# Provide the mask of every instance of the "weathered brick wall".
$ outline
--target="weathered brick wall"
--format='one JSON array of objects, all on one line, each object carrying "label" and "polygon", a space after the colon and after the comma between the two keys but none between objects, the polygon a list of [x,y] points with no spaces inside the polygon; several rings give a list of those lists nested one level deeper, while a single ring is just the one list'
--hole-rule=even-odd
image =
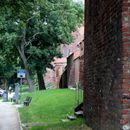
[{"label": "weathered brick wall", "polygon": [[[130,5],[130,0],[123,0],[122,11],[122,30],[123,46],[123,86],[122,84],[123,97],[122,104],[123,102],[122,118],[121,123],[124,125],[130,125]],[[129,126],[129,130],[130,128],[130,126]]]},{"label": "weathered brick wall", "polygon": [[74,68],[75,70],[73,62],[74,56],[74,54],[71,54],[67,59],[67,78],[68,84],[67,82],[68,87],[73,86],[74,86],[74,81],[75,73]]},{"label": "weathered brick wall", "polygon": [[68,83],[68,87],[75,87],[76,85],[77,82],[78,84],[79,78],[79,71],[78,64],[78,60],[75,60],[73,59],[70,69],[70,70],[69,74],[70,72]]},{"label": "weathered brick wall", "polygon": [[[124,4],[124,9],[128,11],[126,8],[128,0],[124,0],[125,4],[122,0],[86,0],[85,3],[86,8],[85,19],[85,62],[84,85],[85,83],[84,92],[84,113],[87,123],[95,130],[122,130],[122,128],[125,123],[125,118],[127,121],[127,114],[123,118],[122,113],[127,113],[128,111],[123,111],[123,103],[125,103],[122,96],[123,92],[122,86],[129,88],[128,82],[125,80],[127,83],[123,85],[123,69],[124,67],[128,70],[127,62],[124,56],[123,51],[123,46],[127,51],[127,48],[123,44],[124,39],[122,40],[124,33],[122,29],[122,8]],[[123,59],[126,66],[123,66]],[[128,58],[128,53],[125,52],[127,56]],[[128,71],[126,70],[124,69],[124,71]]]},{"label": "weathered brick wall", "polygon": [[74,77],[75,76],[74,78],[75,84],[79,84],[79,80],[80,68],[80,57],[76,58],[73,62],[75,71],[74,69],[75,73]]},{"label": "weathered brick wall", "polygon": [[74,58],[74,54],[70,55],[67,59],[67,75],[68,87],[76,87],[76,84],[79,84],[80,68],[80,57],[75,58],[77,59]]},{"label": "weathered brick wall", "polygon": [[65,69],[65,70],[61,76],[59,84],[59,88],[68,88],[68,84],[66,83],[68,83],[67,78],[67,69]]},{"label": "weathered brick wall", "polygon": [[79,78],[79,82],[83,89],[84,83],[84,55],[80,57],[80,69]]}]

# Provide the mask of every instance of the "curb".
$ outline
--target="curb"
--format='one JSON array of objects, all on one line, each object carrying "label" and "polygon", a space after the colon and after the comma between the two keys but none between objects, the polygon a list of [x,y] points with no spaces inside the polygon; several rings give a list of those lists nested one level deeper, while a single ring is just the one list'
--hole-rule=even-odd
[{"label": "curb", "polygon": [[17,107],[15,105],[15,107],[17,111],[17,116],[19,117],[17,117],[19,121],[19,130],[23,130],[22,124],[20,119],[20,115]]}]

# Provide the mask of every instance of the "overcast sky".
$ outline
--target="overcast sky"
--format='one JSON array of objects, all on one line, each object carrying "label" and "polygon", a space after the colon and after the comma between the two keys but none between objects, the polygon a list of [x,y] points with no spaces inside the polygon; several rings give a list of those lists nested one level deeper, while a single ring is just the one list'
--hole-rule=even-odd
[{"label": "overcast sky", "polygon": [[85,0],[73,0],[77,2],[79,1],[83,1],[82,2]]},{"label": "overcast sky", "polygon": [[75,0],[73,1],[79,2],[83,2],[84,4],[84,0]]}]

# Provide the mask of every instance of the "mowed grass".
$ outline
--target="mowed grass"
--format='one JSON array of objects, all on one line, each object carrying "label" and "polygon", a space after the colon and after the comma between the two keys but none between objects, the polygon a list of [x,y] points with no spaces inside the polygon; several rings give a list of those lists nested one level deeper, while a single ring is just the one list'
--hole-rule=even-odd
[{"label": "mowed grass", "polygon": [[85,125],[81,119],[79,120],[78,118],[77,120],[63,123],[63,122],[58,123],[56,124],[52,124],[44,126],[34,126],[29,130],[92,130],[90,128]]},{"label": "mowed grass", "polygon": [[[64,122],[62,122],[62,119],[66,119],[68,115],[73,115],[74,111],[74,109],[76,106],[76,93],[74,90],[66,89],[58,89],[54,90],[50,90],[42,91],[31,93],[22,94],[22,98],[21,103],[26,97],[27,96],[32,96],[32,100],[29,106],[19,109],[22,122],[23,123],[31,123],[35,124],[36,122],[39,123],[44,123],[44,125],[42,126],[37,125],[32,127],[31,130],[71,130],[75,129],[73,130],[83,129],[83,127],[86,127],[84,123],[84,120],[82,119],[81,118],[74,121]],[[80,100],[82,100],[82,96],[79,96]],[[85,130],[87,130],[86,128]]]}]

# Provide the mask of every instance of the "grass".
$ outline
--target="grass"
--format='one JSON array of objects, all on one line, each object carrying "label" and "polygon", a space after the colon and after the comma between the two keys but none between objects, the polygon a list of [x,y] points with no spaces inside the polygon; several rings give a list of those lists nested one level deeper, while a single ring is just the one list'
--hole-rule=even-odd
[{"label": "grass", "polygon": [[62,123],[52,124],[44,126],[34,126],[29,130],[92,130],[90,128],[85,125],[81,119],[79,120],[80,119],[73,121],[71,121],[66,123],[60,122]]},{"label": "grass", "polygon": [[[76,119],[78,120],[63,123],[61,120],[66,118],[68,114],[69,115],[73,115],[74,109],[76,105],[76,94],[74,90],[64,89],[58,89],[56,90],[49,90],[31,93],[28,93],[22,94],[22,98],[21,103],[26,97],[27,96],[32,96],[32,100],[29,106],[30,107],[26,107],[19,109],[22,122],[23,123],[32,123],[32,128],[29,129],[31,130],[78,130],[82,128],[80,127],[86,127],[84,124],[84,120],[82,119]],[[40,126],[38,125],[34,126],[36,125],[34,124],[38,122],[39,123],[43,123],[45,124]],[[78,96],[82,99],[79,100],[83,100],[81,96]],[[86,128],[85,130],[87,130]]]}]

